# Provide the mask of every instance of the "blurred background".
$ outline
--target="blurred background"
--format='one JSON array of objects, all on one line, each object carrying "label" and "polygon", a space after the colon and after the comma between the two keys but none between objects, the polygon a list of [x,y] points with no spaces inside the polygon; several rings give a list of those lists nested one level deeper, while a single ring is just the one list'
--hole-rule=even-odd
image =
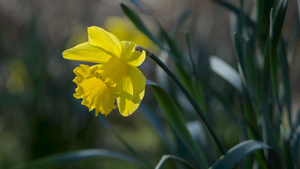
[{"label": "blurred background", "polygon": [[[72,150],[95,148],[112,150],[128,154],[127,150],[112,133],[105,129],[99,120],[94,115],[94,111],[89,112],[87,107],[81,105],[81,100],[77,100],[73,96],[76,86],[71,80],[75,77],[73,70],[81,62],[64,60],[61,54],[64,50],[72,47],[79,43],[87,41],[86,29],[90,26],[100,26],[110,31],[123,40],[130,40],[149,49],[168,62],[168,60],[160,50],[138,31],[134,27],[121,11],[120,1],[134,9],[153,32],[157,30],[152,17],[143,14],[128,0],[16,0],[0,0],[0,168],[10,168],[28,161],[49,155]],[[223,91],[224,96],[230,100],[233,90],[230,86],[210,72],[208,66],[208,56],[216,55],[230,64],[234,64],[234,53],[232,40],[236,18],[227,10],[210,0],[143,0],[142,2],[150,9],[166,31],[171,34],[188,58],[183,31],[190,30],[191,44],[201,77],[219,91]],[[144,153],[155,163],[167,152],[166,147],[158,133],[149,122],[143,112],[147,107],[151,107],[158,116],[162,116],[150,88],[146,87],[146,95],[140,109],[126,119],[115,110],[105,118],[126,141]],[[295,48],[289,51],[293,106],[294,114],[300,104],[300,77],[299,38],[295,37],[294,31],[298,13],[296,1],[289,1],[286,18],[283,29],[283,36],[287,43],[292,43],[295,38]],[[229,122],[221,105],[207,93],[207,112],[210,112],[209,116],[220,137],[229,149],[238,142],[239,136],[235,134],[237,127]],[[81,162],[62,167],[63,168],[113,168],[131,166],[121,162],[116,163],[112,160],[106,159],[100,159]],[[139,67],[147,78],[167,88],[168,83],[152,61],[148,60]],[[179,17],[188,9],[192,11],[184,23],[176,30],[174,26]],[[191,111],[184,98],[179,93],[177,98],[185,111]],[[251,15],[253,0],[246,0],[244,9]],[[234,5],[239,6],[239,0],[230,0]],[[226,125],[226,129],[222,126]]]}]

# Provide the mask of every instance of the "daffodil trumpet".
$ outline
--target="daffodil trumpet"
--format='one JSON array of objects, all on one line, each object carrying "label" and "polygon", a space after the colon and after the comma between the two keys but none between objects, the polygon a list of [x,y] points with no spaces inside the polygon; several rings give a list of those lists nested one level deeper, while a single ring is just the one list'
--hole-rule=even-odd
[{"label": "daffodil trumpet", "polygon": [[[96,117],[100,113],[106,116],[114,109],[118,107],[120,114],[124,116],[129,116],[138,108],[144,96],[145,91],[146,79],[142,72],[137,67],[141,65],[144,61],[146,56],[144,51],[139,52],[135,50],[136,44],[128,41],[121,41],[114,35],[99,27],[93,26],[88,28],[88,42],[82,43],[72,48],[65,50],[62,55],[66,59],[73,60],[96,63],[95,65],[91,66],[81,64],[73,70],[76,75],[73,81],[78,85],[75,91],[74,97],[78,99],[83,98],[81,104],[87,106],[91,112],[94,108]],[[116,99],[117,105],[114,104]]]}]

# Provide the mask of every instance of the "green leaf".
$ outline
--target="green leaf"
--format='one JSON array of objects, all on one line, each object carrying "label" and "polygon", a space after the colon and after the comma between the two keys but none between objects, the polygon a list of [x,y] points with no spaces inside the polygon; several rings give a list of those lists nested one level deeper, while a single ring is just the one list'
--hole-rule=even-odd
[{"label": "green leaf", "polygon": [[126,161],[126,162],[131,163],[139,167],[145,168],[145,166],[135,159],[126,155],[119,153],[107,150],[97,149],[90,149],[86,150],[81,150],[64,153],[57,154],[45,157],[35,160],[23,165],[16,167],[16,169],[18,168],[27,169],[43,169],[54,168],[71,163],[76,162],[83,160],[99,158],[112,158],[114,159]]},{"label": "green leaf", "polygon": [[265,48],[265,43],[266,45],[269,29],[270,21],[269,16],[270,18],[270,9],[274,7],[275,1],[276,0],[267,0],[269,1],[262,0],[258,0],[257,5],[257,15],[256,20],[257,18],[256,27],[256,33],[258,34],[260,42],[260,48],[263,49]]},{"label": "green leaf", "polygon": [[[139,17],[135,12],[125,5],[121,3],[120,4],[122,9],[126,16],[132,21],[135,26],[151,40],[155,43],[162,49],[167,52],[168,52],[169,55],[175,63],[178,63],[178,58],[172,54],[169,50],[166,50],[163,43],[154,35],[151,32],[145,25]],[[161,28],[161,27],[159,24],[158,26]],[[158,23],[157,20],[156,23]]]},{"label": "green leaf", "polygon": [[234,167],[237,163],[245,157],[254,152],[258,150],[262,150],[265,149],[269,150],[269,154],[272,158],[272,162],[274,162],[268,166],[273,166],[273,168],[277,168],[282,165],[280,159],[275,151],[270,147],[264,143],[259,141],[251,140],[247,140],[249,141],[245,141],[237,145],[232,148],[224,155],[211,166],[211,169],[230,169]]},{"label": "green leaf", "polygon": [[150,39],[159,46],[163,49],[163,43],[155,36],[151,33],[151,32],[145,25],[136,13],[134,12],[128,7],[122,3],[120,3],[121,7],[123,11],[126,15],[141,32],[142,32]]},{"label": "green leaf", "polygon": [[192,88],[191,88],[193,92],[192,91],[193,96],[196,100],[199,105],[203,110],[203,111],[207,116],[206,104],[204,92],[202,83],[197,79],[198,76],[196,66],[192,56],[191,47],[189,36],[188,30],[187,32],[186,30],[185,35],[186,41],[188,49],[189,56],[191,64],[191,70],[193,74],[192,79]]},{"label": "green leaf", "polygon": [[287,59],[287,53],[285,48],[285,44],[282,38],[279,44],[278,57],[279,55],[279,62],[281,69],[282,78],[284,90],[284,103],[287,111],[288,117],[288,121],[291,128],[292,126],[292,120],[291,105],[291,91],[289,73],[289,67]]},{"label": "green leaf", "polygon": [[160,87],[152,83],[151,85],[152,91],[153,91],[156,98],[165,115],[168,122],[174,130],[178,135],[186,147],[194,158],[202,168],[207,168],[208,164],[207,165],[205,157],[203,154],[200,150],[195,141],[190,134],[188,130],[183,116],[180,111],[178,107],[169,95]]},{"label": "green leaf", "polygon": [[282,106],[280,105],[279,98],[279,87],[278,82],[279,84],[278,73],[278,62],[277,55],[276,51],[277,45],[273,44],[275,43],[275,40],[273,34],[273,22],[272,17],[273,13],[273,9],[271,9],[270,14],[270,24],[269,39],[270,43],[269,44],[269,57],[270,73],[272,88],[274,94],[275,100],[278,106],[279,112],[281,115]]},{"label": "green leaf", "polygon": [[243,54],[244,58],[245,74],[246,84],[249,89],[250,87],[249,92],[250,92],[253,99],[255,100],[254,103],[258,103],[257,102],[259,98],[259,88],[260,90],[258,79],[259,71],[257,67],[256,66],[256,60],[253,50],[250,46],[249,41],[251,40],[248,38],[243,38]]},{"label": "green leaf", "polygon": [[[190,82],[186,72],[183,66],[182,65],[182,61],[184,61],[181,53],[175,43],[163,29],[161,25],[159,24],[157,20],[156,21],[159,27],[162,34],[169,46],[170,50],[166,50],[163,44],[157,37],[153,35],[141,20],[135,12],[133,12],[130,8],[125,5],[121,3],[121,7],[123,11],[126,15],[141,32],[142,32],[150,39],[159,46],[159,47],[167,52],[171,58],[176,64],[178,75],[184,84],[188,89],[191,89]],[[141,3],[137,5],[141,6]]]},{"label": "green leaf", "polygon": [[141,2],[138,0],[129,0],[134,4],[143,12],[148,15],[152,15],[150,10]]},{"label": "green leaf", "polygon": [[241,95],[243,92],[242,80],[238,72],[228,64],[222,60],[215,56],[210,56],[209,60],[210,62],[210,66],[213,72],[214,72],[220,76],[233,86]]},{"label": "green leaf", "polygon": [[163,167],[164,163],[168,160],[171,160],[179,162],[192,169],[196,169],[197,168],[190,163],[184,159],[173,155],[163,155],[161,159],[155,168],[155,169],[159,169]]},{"label": "green leaf", "polygon": [[[270,77],[271,77],[272,90],[278,107],[279,113],[277,119],[280,126],[281,124],[281,117],[282,105],[280,104],[279,97],[279,89],[278,82],[279,84],[278,71],[278,60],[279,60],[277,52],[279,41],[281,37],[281,32],[283,24],[287,6],[287,0],[281,0],[276,11],[274,18],[272,17],[273,15],[273,9],[271,9],[270,14],[269,39],[268,37],[269,43],[268,42],[269,48],[269,55],[268,59],[264,60],[269,62]],[[289,121],[291,122],[290,118],[289,116]]]},{"label": "green leaf", "polygon": [[114,134],[129,151],[137,158],[141,161],[149,168],[154,168],[154,164],[144,155],[140,152],[127,143],[113,128],[106,120],[103,116],[97,116],[97,118],[104,127],[109,131]]},{"label": "green leaf", "polygon": [[187,30],[185,33],[186,42],[188,49],[189,56],[191,64],[191,69],[194,75],[194,77],[197,77],[196,67],[192,56],[190,41],[189,37],[189,33]]},{"label": "green leaf", "polygon": [[187,62],[186,61],[182,56],[182,53],[181,52],[174,41],[162,27],[160,25],[160,29],[162,37],[165,38],[167,44],[168,44],[170,52],[169,54],[171,54],[170,56],[173,58],[175,57],[176,58],[175,60],[173,59],[173,60],[176,64],[178,68],[182,68],[183,63]]},{"label": "green leaf", "polygon": [[[174,36],[177,34],[179,28],[187,18],[190,15],[191,11],[190,9],[185,9],[180,15],[173,26],[172,27],[170,32],[171,32],[170,34]],[[153,17],[154,21],[161,27],[157,18],[155,18],[155,17],[152,13],[141,1],[137,0],[130,0],[133,4],[139,8],[143,13]]]},{"label": "green leaf", "polygon": [[217,146],[219,151],[223,154],[227,153],[226,152],[226,149],[223,144],[221,140],[220,140],[207,117],[204,114],[204,113],[195,100],[192,96],[183,85],[169,68],[154,54],[152,54],[150,58],[156,62],[168,75],[171,79],[177,86],[182,92],[190,102],[195,109],[197,113],[208,130],[211,135]]},{"label": "green leaf", "polygon": [[[241,16],[240,10],[238,9],[234,6],[228,3],[223,1],[224,0],[213,0],[216,2],[225,8],[226,8],[233,12],[239,17]],[[255,28],[255,24],[254,23],[250,18],[248,15],[244,14],[244,15],[246,19],[247,24],[248,24],[253,28]]]},{"label": "green leaf", "polygon": [[300,130],[298,130],[295,134],[293,139],[291,151],[292,156],[294,163],[297,166],[294,168],[299,168],[297,167],[298,165],[299,157],[298,159],[300,148]]},{"label": "green leaf", "polygon": [[287,50],[287,57],[288,63],[292,63],[291,62],[293,58],[294,50],[295,52],[296,43],[298,41],[298,37],[297,39],[300,29],[300,20],[297,20],[296,24],[295,25],[291,40],[290,41],[288,44],[289,44],[289,46]]},{"label": "green leaf", "polygon": [[281,32],[283,25],[284,20],[287,7],[287,0],[281,0],[277,7],[275,15],[273,19],[273,28],[272,26],[273,32],[273,47],[277,47],[278,44],[281,36]]},{"label": "green leaf", "polygon": [[300,124],[300,108],[299,106],[297,113],[296,114],[296,118],[295,116],[293,124],[294,128],[297,128]]}]

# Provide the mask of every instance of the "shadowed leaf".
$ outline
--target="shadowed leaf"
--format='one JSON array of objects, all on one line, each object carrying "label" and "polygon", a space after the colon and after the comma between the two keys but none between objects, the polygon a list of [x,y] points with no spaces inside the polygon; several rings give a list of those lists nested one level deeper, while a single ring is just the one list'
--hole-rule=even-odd
[{"label": "shadowed leaf", "polygon": [[139,167],[146,168],[140,162],[133,158],[123,154],[107,150],[95,149],[91,149],[87,150],[81,150],[70,152],[57,154],[42,158],[35,160],[23,165],[16,167],[16,169],[20,168],[21,169],[45,169],[54,168],[71,163],[76,162],[83,160],[99,158],[111,158],[125,161],[129,163],[131,163]]},{"label": "shadowed leaf", "polygon": [[249,141],[245,141],[237,145],[232,148],[224,155],[211,166],[211,169],[230,169],[234,167],[238,162],[248,155],[258,150],[261,150],[265,149],[269,150],[269,155],[271,155],[273,159],[273,165],[277,167],[281,166],[281,162],[278,156],[274,150],[272,150],[272,148],[260,141],[248,140]]},{"label": "shadowed leaf", "polygon": [[163,155],[161,159],[155,168],[155,169],[159,169],[163,167],[164,164],[167,160],[171,160],[179,162],[192,169],[196,169],[197,168],[190,163],[184,159],[176,156],[170,155]]}]

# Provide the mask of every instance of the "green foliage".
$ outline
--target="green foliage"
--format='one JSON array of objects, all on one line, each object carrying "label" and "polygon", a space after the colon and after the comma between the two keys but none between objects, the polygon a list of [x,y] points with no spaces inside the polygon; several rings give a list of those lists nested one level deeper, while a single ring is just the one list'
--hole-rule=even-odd
[{"label": "green foliage", "polygon": [[[299,158],[300,146],[300,109],[295,113],[292,109],[292,96],[293,92],[291,86],[287,43],[295,45],[295,36],[292,43],[288,43],[289,39],[285,39],[282,33],[285,22],[288,0],[274,1],[258,0],[254,2],[255,19],[250,17],[250,13],[246,12],[244,0],[240,0],[240,8],[222,0],[214,0],[215,3],[235,14],[236,18],[232,41],[232,57],[235,61],[233,65],[228,63],[216,56],[203,56],[197,52],[199,37],[191,36],[186,30],[184,41],[176,39],[183,34],[180,28],[190,18],[194,11],[188,8],[182,11],[169,30],[165,29],[153,12],[138,0],[131,0],[132,4],[153,21],[158,31],[158,36],[148,28],[137,12],[121,2],[120,6],[124,13],[133,24],[165,53],[170,57],[169,64],[163,62],[154,54],[150,52],[147,56],[155,62],[166,74],[173,83],[163,87],[151,81],[146,81],[156,99],[153,105],[145,100],[139,109],[161,138],[166,148],[159,156],[160,161],[155,161],[144,154],[123,138],[104,117],[97,117],[99,123],[122,143],[125,148],[133,157],[111,151],[99,149],[73,151],[41,158],[15,168],[52,168],[87,159],[98,158],[111,158],[125,161],[137,167],[146,168],[210,168],[214,169],[225,168],[298,168],[300,164]],[[208,63],[207,76],[203,77],[203,68],[206,63],[199,62],[199,57],[207,57]],[[232,133],[240,139],[235,143],[231,137],[226,141],[224,133]],[[190,122],[196,122],[201,125],[191,129]],[[294,35],[296,36],[299,30],[299,13],[297,24]],[[229,129],[231,122],[238,130],[233,131]],[[298,10],[300,11],[300,0],[298,0]],[[228,116],[229,120],[219,124],[221,120],[225,121]],[[216,81],[221,83],[211,84]],[[287,120],[283,120],[286,115]]]}]

